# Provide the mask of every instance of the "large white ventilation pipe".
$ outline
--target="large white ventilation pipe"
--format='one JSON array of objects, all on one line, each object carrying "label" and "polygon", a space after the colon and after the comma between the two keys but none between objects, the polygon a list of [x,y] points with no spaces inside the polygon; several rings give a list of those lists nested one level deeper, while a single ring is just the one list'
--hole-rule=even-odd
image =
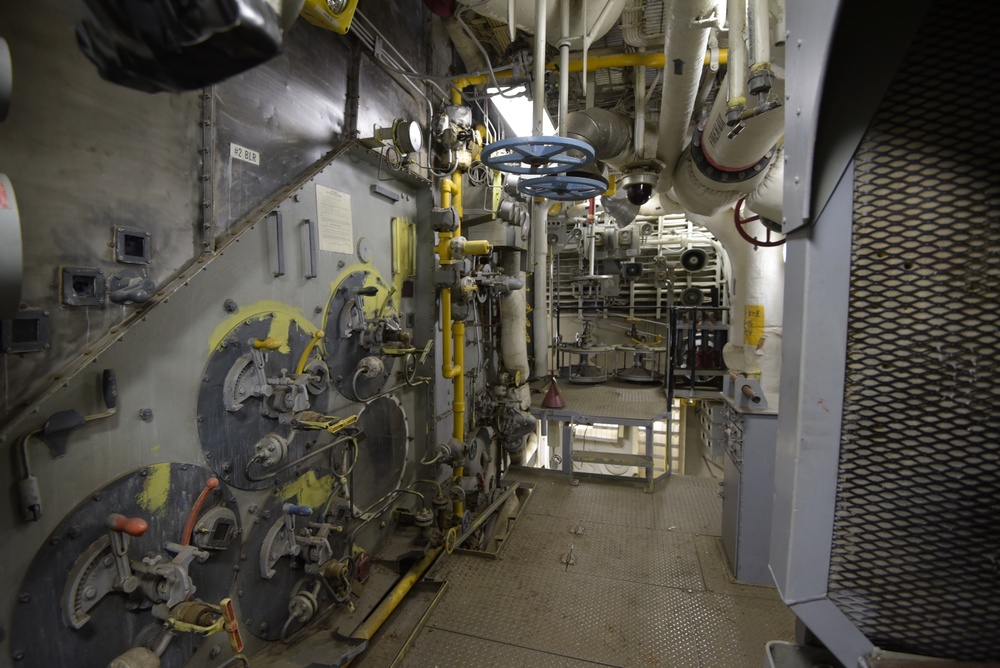
[{"label": "large white ventilation pipe", "polygon": [[[510,3],[514,4],[514,26],[534,35],[537,23],[535,16],[536,4],[543,4],[548,26],[544,32],[547,42],[555,46],[559,44],[562,33],[559,18],[559,5],[561,0],[539,0],[531,2],[524,0],[517,2],[513,0],[488,0],[484,2],[477,0],[459,0],[460,4],[467,5],[472,11],[508,25]],[[601,38],[615,25],[623,10],[626,0],[579,0],[570,18],[570,29],[569,34],[575,36],[570,45],[575,49],[582,47],[582,36],[586,33],[590,34],[592,41]],[[703,49],[700,58],[705,58]]]},{"label": "large white ventilation pipe", "polygon": [[[754,190],[762,181],[767,170],[774,161],[776,144],[783,134],[784,121],[781,107],[747,118],[739,130],[726,124],[727,102],[721,93],[716,99],[707,120],[696,129],[689,150],[684,153],[674,172],[674,198],[691,212],[703,215],[711,215],[732,205],[742,196]],[[777,94],[783,94],[783,82],[779,80],[774,83]]]},{"label": "large white ventilation pipe", "polygon": [[[780,397],[781,344],[783,313],[784,260],[782,247],[754,247],[737,233],[731,208],[711,216],[689,215],[690,221],[701,224],[719,239],[729,258],[732,281],[730,288],[730,318],[729,341],[724,351],[725,362],[730,369],[751,372],[760,372],[762,389],[767,399],[769,409],[777,409]],[[758,340],[756,331],[746,332],[745,319],[748,314],[747,307],[751,307],[750,313],[763,313],[763,338]],[[748,223],[749,234],[764,238],[764,229],[759,222]]]},{"label": "large white ventilation pipe", "polygon": [[709,24],[699,25],[717,6],[712,0],[674,0],[666,4],[664,22],[664,51],[665,55],[656,157],[667,166],[661,173],[657,187],[658,192],[667,193],[672,185],[674,169],[688,135],[689,127],[699,88],[709,36]]},{"label": "large white ventilation pipe", "polygon": [[[566,122],[567,130],[567,137],[583,141],[594,147],[596,159],[618,170],[626,163],[639,159],[633,139],[634,125],[633,120],[622,114],[595,107],[568,114]],[[656,126],[648,125],[650,131],[644,134],[645,152],[650,155],[655,150]]]}]

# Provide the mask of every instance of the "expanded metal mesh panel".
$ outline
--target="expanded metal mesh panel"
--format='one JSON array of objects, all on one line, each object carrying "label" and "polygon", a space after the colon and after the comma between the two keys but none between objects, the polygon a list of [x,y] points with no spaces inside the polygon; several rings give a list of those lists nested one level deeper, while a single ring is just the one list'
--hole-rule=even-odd
[{"label": "expanded metal mesh panel", "polygon": [[992,122],[1000,105],[995,86],[984,86],[982,66],[999,17],[995,3],[936,2],[856,155],[853,244],[845,398],[829,596],[877,647],[958,660],[1000,661],[1000,316],[1000,174],[997,166],[1000,144]]}]

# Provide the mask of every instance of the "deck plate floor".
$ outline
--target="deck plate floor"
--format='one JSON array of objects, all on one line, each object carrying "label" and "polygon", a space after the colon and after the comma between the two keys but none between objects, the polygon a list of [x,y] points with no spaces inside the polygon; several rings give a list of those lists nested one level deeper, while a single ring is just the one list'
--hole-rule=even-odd
[{"label": "deck plate floor", "polygon": [[[572,487],[564,476],[545,471],[513,470],[509,477],[536,483],[536,489],[499,560],[453,554],[440,560],[431,576],[449,581],[447,589],[401,664],[421,668],[435,666],[624,666],[678,668],[756,668],[764,664],[764,644],[770,640],[793,640],[794,619],[773,588],[732,583],[720,542],[721,503],[718,480],[676,476],[658,484],[652,496],[631,483],[587,479]],[[366,668],[389,665],[394,655],[374,648],[359,663]],[[567,567],[563,559],[572,549],[573,564]]]}]

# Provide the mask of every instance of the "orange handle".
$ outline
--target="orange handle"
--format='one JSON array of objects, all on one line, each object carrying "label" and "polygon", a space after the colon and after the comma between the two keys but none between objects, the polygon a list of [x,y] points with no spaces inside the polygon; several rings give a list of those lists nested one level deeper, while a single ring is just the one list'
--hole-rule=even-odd
[{"label": "orange handle", "polygon": [[127,534],[134,537],[141,537],[148,529],[148,525],[147,521],[141,518],[128,518],[120,514],[110,514],[107,520],[107,525],[109,529]]},{"label": "orange handle", "polygon": [[224,620],[224,627],[229,637],[231,648],[236,655],[244,650],[244,644],[231,600],[227,598],[222,601],[220,606]]}]

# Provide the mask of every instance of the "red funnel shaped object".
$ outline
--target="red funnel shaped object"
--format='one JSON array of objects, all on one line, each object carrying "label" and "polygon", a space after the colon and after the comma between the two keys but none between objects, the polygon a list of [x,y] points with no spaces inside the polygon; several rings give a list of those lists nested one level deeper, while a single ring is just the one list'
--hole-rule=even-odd
[{"label": "red funnel shaped object", "polygon": [[565,401],[560,392],[558,385],[554,376],[552,376],[549,387],[543,400],[541,406],[546,409],[559,409],[565,407]]}]

